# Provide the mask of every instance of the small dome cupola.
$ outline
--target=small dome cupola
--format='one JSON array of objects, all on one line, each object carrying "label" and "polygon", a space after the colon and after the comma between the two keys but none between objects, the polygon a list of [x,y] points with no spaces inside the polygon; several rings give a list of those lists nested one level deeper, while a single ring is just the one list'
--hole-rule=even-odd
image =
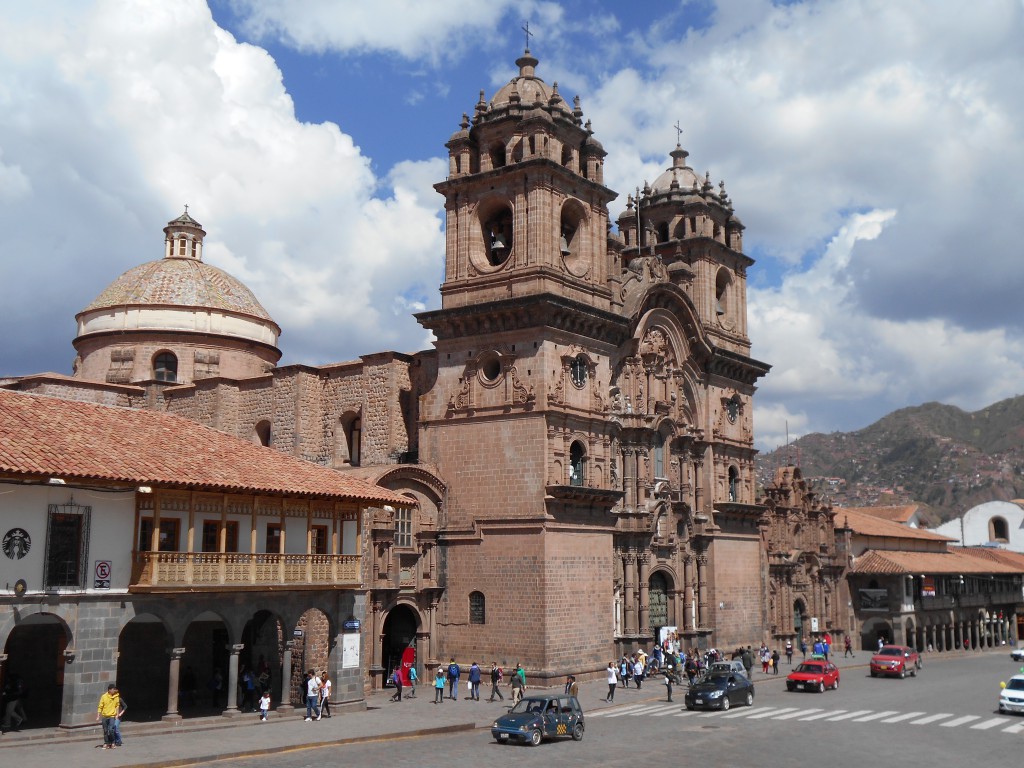
[{"label": "small dome cupola", "polygon": [[201,261],[203,239],[206,234],[201,225],[188,214],[188,207],[186,204],[184,213],[172,221],[164,228],[165,238],[165,258],[186,258]]}]

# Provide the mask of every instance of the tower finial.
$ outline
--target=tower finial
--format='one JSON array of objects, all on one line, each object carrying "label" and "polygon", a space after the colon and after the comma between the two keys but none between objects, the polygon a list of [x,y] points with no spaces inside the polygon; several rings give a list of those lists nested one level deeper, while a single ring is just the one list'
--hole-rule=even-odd
[{"label": "tower finial", "polygon": [[681,142],[681,134],[683,133],[683,129],[680,127],[680,123],[678,119],[674,127],[677,133],[677,146],[679,146]]},{"label": "tower finial", "polygon": [[529,54],[530,46],[530,38],[535,35],[529,31],[529,22],[527,19],[521,27],[525,34],[525,51]]}]

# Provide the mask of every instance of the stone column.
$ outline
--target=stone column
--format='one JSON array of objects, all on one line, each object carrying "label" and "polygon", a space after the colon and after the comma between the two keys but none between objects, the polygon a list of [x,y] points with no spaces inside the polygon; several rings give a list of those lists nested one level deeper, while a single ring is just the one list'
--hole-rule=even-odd
[{"label": "stone column", "polygon": [[1009,632],[1009,642],[1014,646],[1018,643],[1017,630],[1017,622],[1018,618],[1016,612],[1012,612],[1010,617]]},{"label": "stone column", "polygon": [[437,641],[436,622],[436,618],[438,603],[435,599],[430,602],[429,615],[429,647],[428,656],[431,663],[437,660],[439,651]]},{"label": "stone column", "polygon": [[649,618],[649,585],[647,571],[648,557],[645,553],[637,555],[638,572],[639,612],[639,629],[640,633],[645,635],[650,633]]},{"label": "stone column", "polygon": [[182,719],[178,709],[179,693],[180,662],[186,650],[183,646],[179,648],[174,648],[170,649],[169,670],[167,712],[161,719],[165,721],[178,721]]},{"label": "stone column", "polygon": [[225,647],[230,651],[228,672],[227,689],[227,703],[224,715],[232,715],[238,713],[237,700],[238,676],[238,658],[239,654],[244,648],[244,644],[233,644]]},{"label": "stone column", "polygon": [[624,633],[628,636],[637,635],[638,625],[635,570],[636,566],[636,555],[627,552],[624,556],[624,589],[623,598],[624,620]]},{"label": "stone column", "polygon": [[632,510],[636,505],[636,453],[634,448],[625,448],[622,450],[623,464],[623,488],[625,493],[624,500],[625,507]]},{"label": "stone column", "polygon": [[688,631],[693,629],[695,625],[695,619],[694,612],[695,605],[694,601],[695,595],[694,557],[690,554],[684,555],[684,582],[683,629]]},{"label": "stone column", "polygon": [[698,586],[698,623],[701,628],[710,626],[708,612],[708,602],[707,569],[708,559],[707,554],[703,553],[697,556]]},{"label": "stone column", "polygon": [[292,654],[295,644],[295,640],[285,640],[282,658],[281,683],[281,688],[280,701],[276,711],[283,714],[291,712],[294,708],[291,702],[292,690]]}]

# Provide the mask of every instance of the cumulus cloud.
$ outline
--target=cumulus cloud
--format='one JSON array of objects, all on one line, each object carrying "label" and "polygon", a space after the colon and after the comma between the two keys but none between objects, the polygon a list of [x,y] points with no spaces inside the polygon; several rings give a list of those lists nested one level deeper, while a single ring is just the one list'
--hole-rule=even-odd
[{"label": "cumulus cloud", "polygon": [[[11,242],[33,248],[32,262],[3,261],[2,300],[7,316],[25,333],[2,342],[5,373],[38,371],[39,349],[52,349],[53,368],[66,372],[71,362],[72,317],[122,270],[162,256],[162,226],[187,204],[208,231],[205,259],[245,281],[284,329],[285,358],[321,363],[387,347],[408,351],[420,348],[425,334],[411,317],[396,318],[390,309],[395,300],[416,301],[437,285],[444,245],[436,200],[425,204],[428,174],[444,174],[435,164],[402,164],[380,179],[349,136],[334,123],[310,124],[298,121],[278,67],[264,49],[239,42],[215,24],[206,5],[198,0],[153,4],[125,0],[86,7],[70,3],[62,24],[48,26],[28,8],[6,20],[0,41],[0,91],[8,107],[0,117],[0,175],[22,180],[16,199],[0,215]],[[66,314],[67,323],[44,327],[38,321],[38,293],[53,290],[49,311]],[[80,274],[81,280],[48,281],[45,274]],[[36,46],[19,46],[19,37],[36,36]],[[46,273],[37,269],[41,258],[48,262]]]}]

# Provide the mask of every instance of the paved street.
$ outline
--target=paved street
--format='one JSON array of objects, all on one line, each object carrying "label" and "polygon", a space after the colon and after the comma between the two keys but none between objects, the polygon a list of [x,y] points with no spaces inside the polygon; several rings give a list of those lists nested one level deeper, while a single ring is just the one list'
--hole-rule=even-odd
[{"label": "paved street", "polygon": [[[866,672],[867,653],[844,663],[840,689],[822,694],[785,691],[785,664],[777,678],[755,674],[757,694],[753,708],[735,707],[727,712],[688,712],[681,706],[682,691],[676,689],[674,705],[664,702],[664,687],[650,684],[640,691],[619,689],[614,707],[603,704],[604,685],[586,684],[580,696],[587,715],[587,731],[583,742],[560,741],[533,748],[495,744],[485,727],[505,709],[498,703],[450,702],[435,706],[427,696],[393,705],[385,696],[372,697],[370,710],[309,724],[295,718],[262,725],[254,723],[213,728],[198,725],[168,733],[132,734],[128,723],[125,748],[112,753],[97,749],[93,740],[52,739],[21,746],[6,746],[10,740],[0,741],[0,762],[24,768],[55,765],[207,764],[217,756],[227,757],[218,764],[231,768],[247,768],[272,764],[277,768],[303,768],[333,764],[413,766],[466,765],[514,760],[518,766],[542,765],[634,766],[638,760],[663,766],[678,762],[679,757],[721,765],[762,768],[825,760],[831,766],[861,768],[866,765],[949,766],[981,757],[987,765],[1012,765],[1018,760],[1024,734],[1024,718],[995,714],[998,683],[1019,670],[1006,651],[959,657],[925,656],[925,667],[916,679],[871,679]],[[402,736],[405,732],[440,729],[432,735]],[[230,757],[247,752],[255,753],[249,758]]]}]

